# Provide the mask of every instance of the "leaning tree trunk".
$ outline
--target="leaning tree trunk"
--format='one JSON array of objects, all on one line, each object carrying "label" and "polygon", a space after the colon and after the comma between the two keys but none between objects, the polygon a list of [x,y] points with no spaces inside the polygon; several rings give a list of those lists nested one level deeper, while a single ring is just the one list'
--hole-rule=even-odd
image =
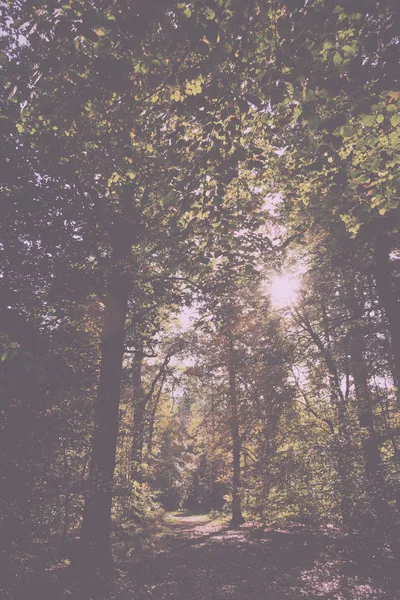
[{"label": "leaning tree trunk", "polygon": [[92,439],[92,446],[88,480],[81,534],[81,550],[78,567],[91,572],[99,571],[107,574],[112,567],[112,560],[110,534],[113,479],[118,431],[120,388],[124,350],[124,327],[126,319],[128,295],[128,280],[122,265],[116,262],[109,279],[105,307],[104,321],[101,336],[101,354],[100,375],[95,406],[95,427]]},{"label": "leaning tree trunk", "polygon": [[239,525],[243,522],[243,518],[241,508],[241,496],[240,492],[241,482],[241,472],[240,468],[241,454],[241,445],[239,425],[238,404],[237,400],[236,379],[234,357],[234,347],[232,338],[230,334],[229,339],[229,354],[228,361],[229,383],[229,398],[231,409],[231,425],[232,447],[233,469],[232,492],[232,512],[231,525],[235,527]]},{"label": "leaning tree trunk", "polygon": [[396,294],[393,288],[391,267],[390,262],[390,251],[391,249],[389,235],[382,233],[377,236],[375,244],[375,265],[374,274],[379,298],[388,322],[393,357],[394,377],[394,382],[397,389],[397,400],[400,407],[400,305]]}]

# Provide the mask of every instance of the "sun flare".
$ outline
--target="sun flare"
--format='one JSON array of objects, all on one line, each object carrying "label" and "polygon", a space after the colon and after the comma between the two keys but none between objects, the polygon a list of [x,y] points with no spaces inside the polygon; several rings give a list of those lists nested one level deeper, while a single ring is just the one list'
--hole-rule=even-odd
[{"label": "sun flare", "polygon": [[267,286],[267,290],[271,298],[273,304],[278,307],[284,307],[292,305],[296,302],[300,286],[300,281],[298,276],[293,273],[281,273],[273,276]]}]

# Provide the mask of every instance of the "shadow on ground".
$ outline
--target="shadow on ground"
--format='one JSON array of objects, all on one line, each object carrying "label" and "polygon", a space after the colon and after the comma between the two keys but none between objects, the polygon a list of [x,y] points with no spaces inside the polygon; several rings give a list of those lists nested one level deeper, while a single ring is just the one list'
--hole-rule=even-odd
[{"label": "shadow on ground", "polygon": [[230,530],[217,524],[196,520],[196,517],[183,517],[172,520],[157,548],[136,560],[130,556],[120,563],[119,593],[115,597],[122,600],[146,600],[285,600],[397,600],[400,596],[390,583],[390,561],[385,565],[376,555],[337,536],[310,531],[300,527],[270,530],[259,530],[243,527],[238,530]]}]

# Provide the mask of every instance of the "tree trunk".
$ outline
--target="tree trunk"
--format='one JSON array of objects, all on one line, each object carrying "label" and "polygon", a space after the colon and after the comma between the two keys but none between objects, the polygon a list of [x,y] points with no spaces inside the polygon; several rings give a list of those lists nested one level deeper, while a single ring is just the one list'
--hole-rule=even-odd
[{"label": "tree trunk", "polygon": [[151,410],[150,415],[148,432],[147,455],[149,460],[152,454],[153,448],[153,442],[154,430],[156,415],[164,385],[166,378],[166,372],[163,372],[162,380]]},{"label": "tree trunk", "polygon": [[354,383],[360,427],[363,432],[362,447],[368,491],[371,501],[376,513],[378,529],[380,534],[387,534],[393,552],[397,557],[399,548],[395,525],[391,509],[388,500],[389,496],[387,485],[382,473],[382,462],[378,439],[374,424],[372,400],[369,388],[366,368],[363,353],[363,337],[359,326],[356,322],[352,328],[349,346]]},{"label": "tree trunk", "polygon": [[229,398],[231,409],[231,424],[233,468],[232,493],[232,512],[231,525],[235,527],[243,523],[243,518],[241,508],[241,496],[240,492],[241,480],[240,462],[241,458],[241,444],[239,426],[238,406],[237,397],[233,341],[231,336],[229,336],[229,355],[228,360],[229,382]]},{"label": "tree trunk", "polygon": [[211,446],[212,450],[211,461],[211,487],[210,502],[211,510],[222,510],[221,501],[218,492],[216,481],[217,475],[216,471],[215,454],[215,408],[214,393],[214,389],[212,389],[211,402]]},{"label": "tree trunk", "polygon": [[337,467],[340,483],[340,509],[343,522],[346,527],[352,528],[354,524],[353,517],[353,507],[351,469],[351,449],[352,447],[348,425],[348,417],[346,404],[342,394],[338,394],[336,386],[331,382],[331,402],[337,413],[338,431],[336,436],[337,456]]},{"label": "tree trunk", "polygon": [[123,266],[116,262],[109,278],[103,327],[101,335],[101,355],[100,374],[95,407],[95,425],[92,441],[91,457],[81,533],[81,552],[77,566],[90,572],[98,570],[103,573],[109,572],[112,567],[112,560],[110,536],[113,476],[114,472],[119,416],[120,388],[124,350],[124,327],[126,319],[128,294],[128,278],[123,272]]},{"label": "tree trunk", "polygon": [[66,544],[69,529],[70,521],[70,478],[68,462],[66,452],[64,447],[63,451],[64,467],[65,478],[64,489],[64,501],[63,505],[64,511],[64,516],[63,525],[60,543],[61,547]]},{"label": "tree trunk", "polygon": [[392,277],[390,261],[390,253],[391,247],[389,237],[387,234],[382,233],[377,236],[375,244],[375,267],[374,272],[378,295],[389,325],[389,330],[393,357],[394,377],[394,383],[397,389],[397,398],[398,404],[400,407],[400,307],[399,302],[392,285]]},{"label": "tree trunk", "polygon": [[134,411],[133,420],[132,459],[132,480],[141,484],[143,479],[142,466],[143,456],[144,434],[146,406],[146,397],[143,392],[142,381],[143,348],[141,343],[135,354],[132,363],[132,390]]},{"label": "tree trunk", "polygon": [[329,347],[330,339],[327,316],[322,308],[325,343],[314,329],[307,315],[301,315],[298,310],[296,313],[305,330],[306,330],[320,352],[326,366],[328,372],[330,387],[330,396],[332,408],[336,411],[338,430],[336,437],[337,469],[340,482],[340,507],[342,519],[345,526],[352,528],[353,524],[353,520],[352,516],[353,508],[351,472],[351,454],[352,446],[350,433],[348,424],[347,403],[347,399],[341,390],[340,381],[340,376],[333,356]]}]

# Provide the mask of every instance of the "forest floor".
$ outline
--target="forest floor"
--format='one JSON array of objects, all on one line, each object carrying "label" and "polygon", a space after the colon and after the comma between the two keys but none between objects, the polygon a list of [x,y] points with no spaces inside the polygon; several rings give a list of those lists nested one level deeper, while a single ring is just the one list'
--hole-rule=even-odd
[{"label": "forest floor", "polygon": [[119,600],[343,600],[400,600],[400,593],[391,576],[395,567],[390,559],[378,558],[378,553],[368,549],[365,543],[343,536],[332,527],[322,531],[296,525],[273,529],[245,526],[233,531],[220,519],[210,519],[205,516],[181,516],[176,513],[167,517],[161,531],[150,546],[136,551],[123,541],[117,549],[119,569],[118,590],[112,597]]},{"label": "forest floor", "polygon": [[[345,534],[334,527],[318,528],[296,524],[283,525],[272,528],[246,524],[237,529],[230,529],[226,519],[170,512],[164,519],[155,517],[139,528],[115,529],[113,547],[117,570],[113,581],[108,583],[102,579],[83,584],[68,578],[67,560],[48,560],[45,572],[37,567],[45,560],[40,559],[31,574],[36,574],[36,581],[26,582],[4,598],[15,600],[154,600],[400,600],[400,572],[386,548],[377,549],[379,545],[358,536]],[[0,598],[3,598],[0,574]]]}]

